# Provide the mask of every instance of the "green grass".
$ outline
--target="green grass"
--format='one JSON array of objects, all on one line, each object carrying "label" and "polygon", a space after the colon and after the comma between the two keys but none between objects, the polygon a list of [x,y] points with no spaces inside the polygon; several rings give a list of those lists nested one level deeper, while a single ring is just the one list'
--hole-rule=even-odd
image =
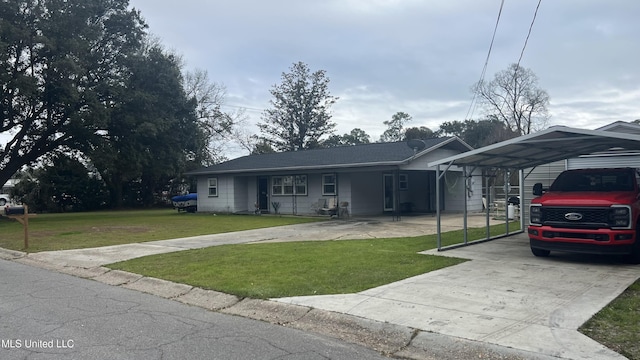
[{"label": "green grass", "polygon": [[[52,214],[41,214],[29,219],[29,252],[86,248],[177,238],[269,227],[315,221],[319,219],[301,217],[237,215],[223,215],[179,213],[175,210],[166,209],[162,210],[117,211]],[[0,217],[0,247],[15,250],[24,250],[24,234],[22,225],[16,221]]]},{"label": "green grass", "polygon": [[580,327],[579,331],[611,349],[619,353],[632,360],[640,360],[640,280],[638,280],[627,289],[617,298],[595,315],[588,321]]},{"label": "green grass", "polygon": [[[118,269],[245,297],[258,298],[269,298],[306,295],[352,293],[460,263],[466,260],[446,257],[421,255],[416,252],[436,248],[436,235],[418,237],[338,241],[271,243],[263,244],[228,245],[144,257],[108,265],[111,269]],[[442,235],[442,245],[458,243],[463,231],[452,231]],[[478,239],[484,237],[485,229],[470,229],[468,239]],[[504,224],[491,227],[493,235],[504,233]]]}]

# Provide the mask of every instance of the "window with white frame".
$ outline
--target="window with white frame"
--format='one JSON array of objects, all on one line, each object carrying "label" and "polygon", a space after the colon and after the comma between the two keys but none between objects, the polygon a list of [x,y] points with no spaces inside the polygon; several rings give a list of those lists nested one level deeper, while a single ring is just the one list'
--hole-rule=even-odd
[{"label": "window with white frame", "polygon": [[272,176],[272,195],[307,195],[307,175],[295,175],[293,176]]},{"label": "window with white frame", "polygon": [[294,177],[295,187],[295,194],[298,195],[307,195],[307,176],[305,175],[299,175]]},{"label": "window with white frame", "polygon": [[209,178],[208,181],[208,196],[213,197],[217,197],[218,195],[218,179],[216,178]]},{"label": "window with white frame", "polygon": [[409,179],[408,174],[399,174],[399,180],[398,187],[399,185],[399,190],[408,190],[409,188]]},{"label": "window with white frame", "polygon": [[322,177],[322,194],[325,195],[337,195],[337,189],[336,178],[337,180],[336,174],[323,174]]}]

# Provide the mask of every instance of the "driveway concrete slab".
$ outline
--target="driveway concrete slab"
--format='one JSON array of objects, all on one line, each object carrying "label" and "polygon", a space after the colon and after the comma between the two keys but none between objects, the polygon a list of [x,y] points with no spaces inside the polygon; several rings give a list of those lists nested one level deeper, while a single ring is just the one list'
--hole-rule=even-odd
[{"label": "driveway concrete slab", "polygon": [[57,264],[62,266],[88,268],[100,266],[143,256],[152,255],[185,250],[185,248],[172,247],[166,246],[160,246],[148,243],[136,243],[95,248],[53,251],[48,251],[28,254],[27,258],[39,261]]},{"label": "driveway concrete slab", "polygon": [[294,297],[275,299],[282,302],[338,312],[456,337],[563,358],[580,359],[619,359],[623,357],[576,331],[578,327],[622,292],[640,276],[640,267],[624,264],[611,259],[559,255],[547,258],[535,258],[530,252],[526,235],[522,234],[471,246],[440,252],[433,250],[424,254],[466,258],[472,260],[461,264],[354,294]]},{"label": "driveway concrete slab", "polygon": [[[404,216],[401,221],[392,221],[391,216],[366,219],[335,220],[225,233],[189,237],[140,243],[118,245],[95,248],[40,252],[26,255],[29,259],[66,267],[90,268],[150,255],[229,244],[319,240],[337,240],[417,236],[436,233],[436,218],[432,216]],[[464,227],[460,214],[447,214],[442,217],[442,231],[458,229]],[[474,215],[469,217],[469,226],[481,227],[486,224],[485,216]],[[7,257],[24,257],[24,253],[12,253],[6,252],[0,254]]]}]

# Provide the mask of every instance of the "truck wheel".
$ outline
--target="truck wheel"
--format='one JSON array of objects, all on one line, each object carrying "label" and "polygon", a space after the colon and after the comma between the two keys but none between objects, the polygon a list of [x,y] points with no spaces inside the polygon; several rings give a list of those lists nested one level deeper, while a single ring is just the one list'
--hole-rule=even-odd
[{"label": "truck wheel", "polygon": [[6,201],[3,197],[1,200],[0,198],[0,206],[4,206],[6,205]]},{"label": "truck wheel", "polygon": [[531,250],[534,256],[539,257],[545,257],[549,256],[550,252],[549,250],[546,250],[538,248],[531,247]]}]

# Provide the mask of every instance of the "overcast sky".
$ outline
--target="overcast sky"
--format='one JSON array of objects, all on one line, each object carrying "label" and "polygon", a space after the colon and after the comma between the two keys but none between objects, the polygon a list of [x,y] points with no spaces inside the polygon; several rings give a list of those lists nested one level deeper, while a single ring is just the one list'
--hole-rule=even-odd
[{"label": "overcast sky", "polygon": [[[362,128],[376,140],[384,130],[383,122],[400,110],[414,116],[409,126],[426,126],[435,131],[443,121],[464,120],[472,100],[470,86],[479,80],[501,4],[501,0],[306,0],[216,0],[130,0],[132,6],[141,11],[149,26],[149,32],[157,35],[165,46],[183,55],[187,67],[207,70],[211,79],[226,85],[228,110],[244,106],[253,124],[260,120],[261,109],[268,108],[269,90],[296,61],[308,63],[312,70],[326,70],[332,95],[340,98],[333,108],[338,133],[345,133],[356,127]],[[631,121],[640,117],[640,0],[546,0],[541,3],[521,64],[538,75],[539,85],[550,94],[550,125],[564,125],[592,129],[618,120]],[[539,0],[505,0],[486,75],[488,81],[499,71],[518,61]],[[479,108],[473,112],[473,119],[483,118],[483,112]]]},{"label": "overcast sky", "polygon": [[[376,140],[385,129],[383,122],[400,110],[414,116],[409,126],[426,126],[435,131],[443,121],[464,120],[470,107],[472,96],[470,88],[480,77],[500,8],[501,0],[197,0],[130,0],[131,6],[139,10],[149,26],[149,32],[157,36],[166,47],[184,56],[187,69],[206,69],[211,79],[227,87],[226,110],[246,108],[252,125],[259,120],[271,97],[269,90],[295,61],[307,62],[312,71],[324,69],[331,81],[329,87],[331,94],[340,98],[332,108],[339,135],[359,126]],[[546,0],[541,3],[521,64],[538,75],[539,85],[550,94],[551,125],[564,125],[592,129],[618,120],[631,121],[640,117],[640,0]],[[505,0],[486,76],[489,81],[499,71],[518,61],[539,0]],[[482,110],[473,111],[473,119],[483,119]]]}]

